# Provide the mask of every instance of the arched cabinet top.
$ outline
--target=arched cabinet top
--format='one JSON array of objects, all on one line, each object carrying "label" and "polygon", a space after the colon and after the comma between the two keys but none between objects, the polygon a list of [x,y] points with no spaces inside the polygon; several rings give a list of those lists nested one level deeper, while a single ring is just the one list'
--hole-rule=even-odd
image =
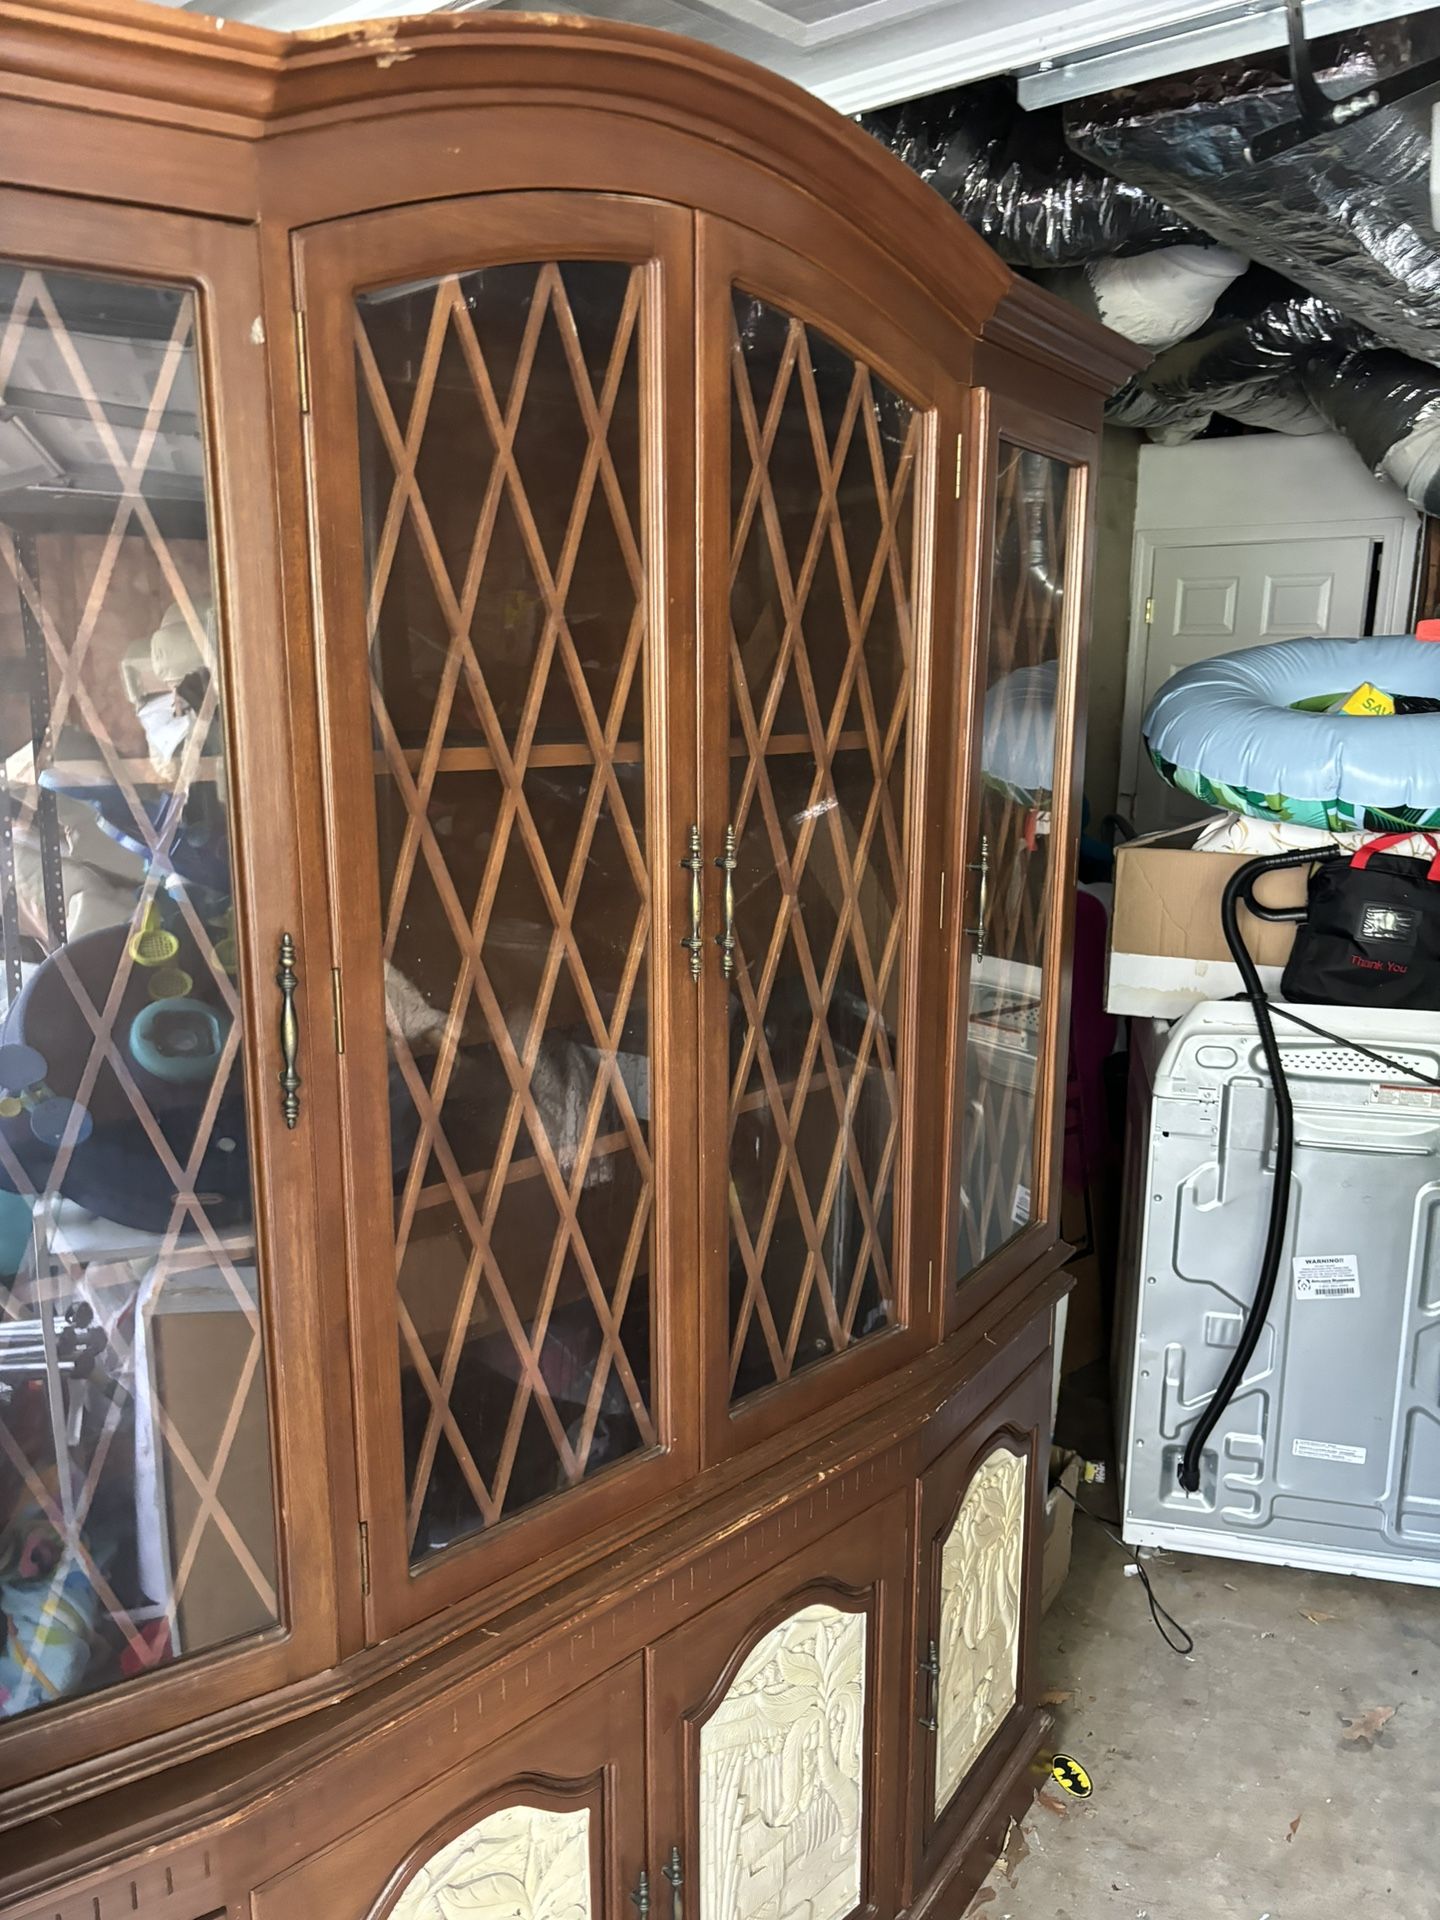
[{"label": "arched cabinet top", "polygon": [[[907,293],[979,339],[1049,362],[1092,389],[1112,390],[1141,358],[1115,335],[1017,278],[933,191],[852,122],[774,73],[677,35],[569,16],[436,14],[289,35],[127,0],[0,0],[0,174],[8,183],[259,222],[283,231],[376,208],[476,192],[552,188],[655,196],[735,219],[827,258],[847,244]],[[59,137],[82,114],[85,138]]]}]

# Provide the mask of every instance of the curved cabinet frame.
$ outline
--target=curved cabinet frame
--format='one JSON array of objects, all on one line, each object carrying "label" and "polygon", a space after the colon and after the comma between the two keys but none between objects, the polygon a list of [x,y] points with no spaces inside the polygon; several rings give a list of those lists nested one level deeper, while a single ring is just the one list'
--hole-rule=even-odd
[{"label": "curved cabinet frame", "polygon": [[[701,1357],[699,1285],[717,1257],[715,1137],[691,1121],[672,1066],[670,1214],[658,1230],[678,1273],[665,1298],[664,1448],[579,1491],[573,1521],[560,1502],[411,1581],[400,1550],[394,1469],[379,1457],[393,1400],[373,1288],[356,1303],[349,1268],[373,1252],[374,1197],[343,1178],[343,1143],[375,1125],[345,1034],[377,1030],[380,997],[354,981],[355,922],[331,902],[347,872],[346,743],[331,724],[346,708],[311,592],[317,545],[334,593],[360,553],[318,522],[306,464],[337,458],[328,407],[339,321],[309,297],[309,263],[362,215],[404,227],[419,271],[461,209],[478,196],[579,194],[669,201],[707,261],[749,269],[776,298],[852,344],[928,412],[925,587],[930,716],[923,752],[928,793],[964,793],[977,775],[967,743],[992,460],[977,448],[1006,419],[1091,459],[1103,399],[1140,357],[1102,329],[1016,280],[931,192],[857,128],[775,77],[671,37],[588,21],[445,15],[292,37],[109,0],[0,0],[0,165],[6,253],[200,284],[215,393],[216,497],[231,640],[230,754],[243,804],[240,958],[257,1010],[271,1002],[279,933],[296,935],[302,1110],[293,1132],[279,1110],[277,1028],[257,1017],[247,1065],[271,1299],[269,1360],[286,1629],[0,1734],[0,1824],[17,1824],[163,1772],[182,1801],[189,1761],[223,1769],[245,1735],[283,1744],[334,1713],[368,1714],[385,1687],[470,1633],[494,1632],[610,1562],[634,1579],[648,1535],[747,1508],[757,1477],[819,1471],[853,1423],[905,1406],[886,1445],[903,1446],[940,1379],[969,1379],[984,1337],[1019,1338],[1058,1258],[1054,1210],[991,1263],[955,1308],[939,1216],[947,1196],[940,1064],[924,1033],[907,1037],[932,1137],[912,1144],[902,1228],[908,1263],[898,1329],[732,1417]],[[722,436],[715,383],[696,396],[698,344],[657,350],[674,487],[653,509],[672,545],[664,618],[690,652],[723,560],[709,525],[694,568],[696,448]],[[956,882],[967,829],[927,817],[913,863],[914,908],[935,917],[912,965],[916,1006],[958,1007],[965,985]],[[706,834],[724,836],[723,800],[681,729],[655,856],[659,910],[673,920],[675,787],[697,787]],[[714,1044],[713,985],[697,1012],[673,963],[663,987],[680,1050]],[[1064,1030],[1063,935],[1049,1018]],[[1078,781],[1078,726],[1066,734],[1068,792]],[[106,1845],[76,1825],[74,1859]],[[873,1831],[876,1854],[898,1830],[898,1813]],[[319,800],[332,771],[328,846]],[[1058,1163],[1051,1147],[1043,1183],[1053,1199]],[[882,1751],[904,1750],[898,1722]],[[1079,595],[1066,642],[1079,640]]]}]

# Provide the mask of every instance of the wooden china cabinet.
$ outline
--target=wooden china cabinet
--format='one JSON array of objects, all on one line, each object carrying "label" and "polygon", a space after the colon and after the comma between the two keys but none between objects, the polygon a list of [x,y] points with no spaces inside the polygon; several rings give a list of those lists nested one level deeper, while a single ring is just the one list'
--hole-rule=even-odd
[{"label": "wooden china cabinet", "polygon": [[1103,395],[1136,363],[1130,348],[1013,277],[932,193],[852,125],[773,77],[675,38],[578,21],[450,14],[295,37],[101,0],[0,0],[0,1909],[27,1920],[498,1916],[777,1920],[958,1912],[1026,1797],[1041,1727],[1031,1670],[1053,1306],[1065,1284],[1057,1215],[1091,483]]}]

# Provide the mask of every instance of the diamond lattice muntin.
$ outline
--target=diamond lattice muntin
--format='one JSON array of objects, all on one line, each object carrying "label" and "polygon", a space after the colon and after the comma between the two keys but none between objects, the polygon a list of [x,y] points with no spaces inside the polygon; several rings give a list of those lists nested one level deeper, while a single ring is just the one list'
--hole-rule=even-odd
[{"label": "diamond lattice muntin", "polygon": [[1045,972],[1049,954],[1049,890],[1055,723],[1066,582],[1070,469],[1063,461],[1001,442],[997,483],[990,629],[986,656],[977,847],[982,835],[986,865],[983,959],[971,964],[964,1114],[961,1133],[961,1235],[958,1270],[961,1280],[1035,1218],[1035,1125]]},{"label": "diamond lattice muntin", "polygon": [[646,269],[620,261],[566,261],[495,266],[367,295],[358,302],[356,343],[361,425],[404,1448],[412,1562],[580,1483],[608,1464],[658,1443],[651,1394],[653,1175],[650,1142],[645,700],[648,584],[644,524]]},{"label": "diamond lattice muntin", "polygon": [[730,1007],[729,1190],[730,1383],[736,1400],[779,1382],[895,1323],[896,1283],[893,1219],[902,1098],[898,1067],[908,856],[907,805],[914,665],[914,518],[924,416],[817,329],[752,296],[736,293],[731,358],[730,816],[737,832],[735,968]]},{"label": "diamond lattice muntin", "polygon": [[241,1049],[244,1018],[238,964],[194,297],[185,290],[0,263],[0,1190],[0,1720],[94,1691],[279,1621],[268,1421]]}]

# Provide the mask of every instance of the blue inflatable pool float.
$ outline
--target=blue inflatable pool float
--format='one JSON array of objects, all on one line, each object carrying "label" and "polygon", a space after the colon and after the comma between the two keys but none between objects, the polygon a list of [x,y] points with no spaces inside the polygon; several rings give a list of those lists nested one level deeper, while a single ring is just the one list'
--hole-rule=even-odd
[{"label": "blue inflatable pool float", "polygon": [[[1335,831],[1440,829],[1440,643],[1407,636],[1295,638],[1232,652],[1184,668],[1166,683],[1146,713],[1142,735],[1161,777],[1205,803],[1247,815]],[[1394,714],[1362,715],[1323,711],[1367,682],[1396,701]]]}]

